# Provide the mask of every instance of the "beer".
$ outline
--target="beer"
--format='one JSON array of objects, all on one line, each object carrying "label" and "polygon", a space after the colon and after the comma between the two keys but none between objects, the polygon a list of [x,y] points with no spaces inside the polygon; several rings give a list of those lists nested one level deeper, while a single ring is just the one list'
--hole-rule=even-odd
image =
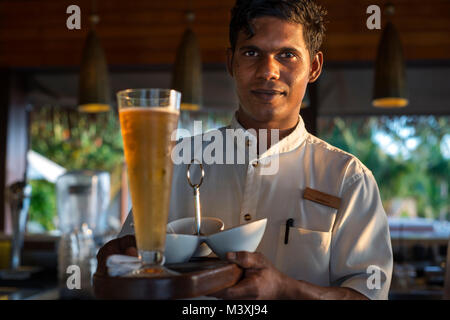
[{"label": "beer", "polygon": [[177,127],[179,114],[177,110],[159,107],[149,108],[139,107],[120,108],[119,114],[124,146],[125,159],[128,169],[128,176],[133,208],[134,225],[138,251],[156,251],[164,252],[167,219],[169,208],[173,164],[171,158],[171,154],[175,141],[171,141],[171,134]]}]

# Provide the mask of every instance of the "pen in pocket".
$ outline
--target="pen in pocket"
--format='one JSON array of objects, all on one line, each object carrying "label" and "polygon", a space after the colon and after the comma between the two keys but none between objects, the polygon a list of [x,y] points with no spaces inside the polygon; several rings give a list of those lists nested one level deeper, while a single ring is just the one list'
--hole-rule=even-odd
[{"label": "pen in pocket", "polygon": [[290,227],[293,227],[294,219],[290,218],[286,221],[286,226],[285,235],[284,244],[288,244],[289,235],[289,231]]}]

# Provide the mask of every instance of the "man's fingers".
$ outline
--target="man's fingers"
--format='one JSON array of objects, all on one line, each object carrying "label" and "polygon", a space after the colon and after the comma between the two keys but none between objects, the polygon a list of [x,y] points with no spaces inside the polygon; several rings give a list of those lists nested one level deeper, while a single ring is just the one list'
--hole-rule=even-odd
[{"label": "man's fingers", "polygon": [[213,296],[227,300],[240,299],[254,299],[258,297],[258,288],[255,281],[254,277],[249,277],[242,280],[236,285],[213,294]]},{"label": "man's fingers", "polygon": [[138,252],[136,247],[130,247],[125,250],[125,255],[132,256],[138,257],[136,256],[138,256]]},{"label": "man's fingers", "polygon": [[238,252],[227,252],[227,260],[237,264],[244,269],[244,278],[240,280],[237,284],[224,290],[214,293],[213,296],[224,299],[258,299],[273,296],[272,292],[267,292],[268,289],[272,289],[273,285],[273,280],[277,280],[277,275],[276,271],[268,259],[260,253],[253,253],[242,251]]},{"label": "man's fingers", "polygon": [[231,287],[227,292],[227,293],[229,297],[228,299],[255,299],[258,295],[258,288],[255,281],[254,277],[247,277],[241,281],[235,286]]},{"label": "man's fingers", "polygon": [[135,237],[131,235],[129,235],[116,239],[114,239],[105,244],[99,251],[97,257],[99,260],[103,259],[107,260],[106,259],[109,255],[116,254],[124,254],[128,248],[132,247],[136,247],[136,242]]},{"label": "man's fingers", "polygon": [[225,289],[223,289],[219,291],[215,292],[211,294],[208,295],[210,296],[215,297],[219,299],[226,299],[225,297],[227,296],[226,291],[229,289],[227,288]]},{"label": "man's fingers", "polygon": [[124,254],[132,256],[137,256],[136,241],[134,235],[129,235],[116,239],[114,239],[105,244],[99,251],[97,255],[97,259],[98,263],[97,272],[100,273],[105,274],[107,270],[106,269],[106,261],[109,256],[115,254]]},{"label": "man's fingers", "polygon": [[[138,257],[138,253],[136,245],[136,240],[135,236],[129,235],[121,238],[120,239],[120,243],[121,251],[123,251],[125,255],[134,256]],[[124,250],[122,249],[125,248]]]},{"label": "man's fingers", "polygon": [[241,267],[246,269],[251,268],[259,269],[267,267],[267,261],[265,257],[261,254],[257,252],[253,253],[245,251],[241,251],[239,252],[228,252],[227,255],[227,259],[231,262],[238,264]]},{"label": "man's fingers", "polygon": [[126,235],[126,236],[119,238],[119,248],[121,252],[124,252],[127,248],[132,247],[136,247],[136,239],[134,235]]}]

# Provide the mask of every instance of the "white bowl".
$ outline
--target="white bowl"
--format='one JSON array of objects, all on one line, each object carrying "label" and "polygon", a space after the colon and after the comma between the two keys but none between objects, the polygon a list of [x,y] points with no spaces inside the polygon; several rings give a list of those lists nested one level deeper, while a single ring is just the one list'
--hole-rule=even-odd
[{"label": "white bowl", "polygon": [[[179,219],[172,221],[167,224],[167,233],[186,234],[191,235],[196,234],[196,223],[194,217],[190,217]],[[203,235],[208,235],[216,233],[224,229],[224,225],[223,221],[217,218],[209,217],[201,217],[201,231]]]},{"label": "white bowl", "polygon": [[[196,229],[195,218],[190,217],[188,218],[184,218],[172,221],[167,226],[167,232],[170,233],[182,234],[193,235],[196,233]],[[217,218],[209,217],[201,217],[201,231],[204,236],[207,236],[219,232],[224,229],[224,225],[223,221]],[[209,255],[212,251],[204,241],[203,243],[204,237],[200,237],[199,241],[199,245],[197,249],[192,256],[195,257],[204,257]]]},{"label": "white bowl", "polygon": [[208,236],[204,238],[209,247],[222,259],[226,259],[226,252],[232,252],[243,251],[254,252],[258,246],[264,234],[267,222],[267,217],[253,222],[225,230]]},{"label": "white bowl", "polygon": [[174,234],[167,233],[166,236],[165,250],[164,254],[165,258],[165,263],[181,263],[189,261],[189,260],[197,249],[199,245],[200,238],[196,235]]}]

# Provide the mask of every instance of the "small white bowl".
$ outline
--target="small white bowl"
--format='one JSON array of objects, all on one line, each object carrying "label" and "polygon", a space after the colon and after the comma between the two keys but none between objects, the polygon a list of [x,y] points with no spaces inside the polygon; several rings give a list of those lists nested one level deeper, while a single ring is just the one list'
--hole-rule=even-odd
[{"label": "small white bowl", "polygon": [[225,230],[205,237],[205,240],[208,245],[221,259],[226,260],[226,252],[232,252],[243,251],[254,252],[258,246],[264,234],[267,222],[267,217],[253,222]]},{"label": "small white bowl", "polygon": [[176,234],[167,233],[166,236],[165,250],[164,254],[165,258],[165,263],[181,263],[189,261],[189,260],[197,249],[199,245],[200,238],[196,235]]},{"label": "small white bowl", "polygon": [[[196,223],[194,217],[187,217],[189,218],[184,218],[172,221],[167,224],[167,233],[185,234],[192,235],[196,234]],[[224,229],[224,225],[223,221],[217,218],[209,217],[201,217],[201,231],[203,235],[208,235],[216,233]]]},{"label": "small white bowl", "polygon": [[[195,257],[204,257],[210,255],[212,252],[211,248],[209,248],[207,244],[203,242],[204,237],[221,231],[224,229],[224,222],[218,218],[208,217],[202,217],[201,227],[201,231],[204,236],[201,236],[199,240],[199,245],[197,249],[192,256]],[[195,218],[191,217],[171,221],[167,226],[167,232],[170,233],[193,235],[196,233],[196,227]]]}]

